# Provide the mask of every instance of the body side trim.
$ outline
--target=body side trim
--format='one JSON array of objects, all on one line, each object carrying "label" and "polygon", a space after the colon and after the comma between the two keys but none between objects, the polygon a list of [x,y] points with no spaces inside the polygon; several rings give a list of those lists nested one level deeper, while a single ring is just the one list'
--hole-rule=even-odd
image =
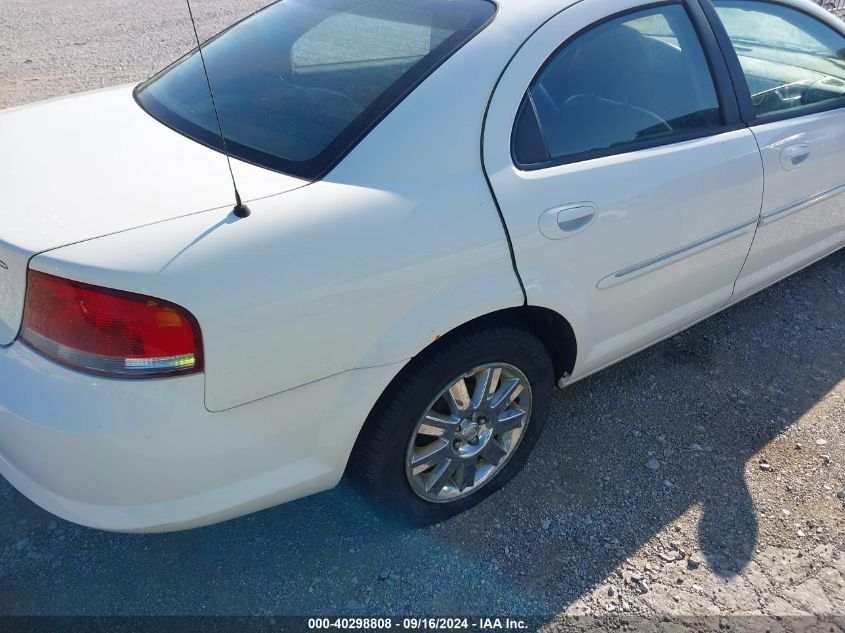
[{"label": "body side trim", "polygon": [[597,288],[602,289],[610,288],[645,275],[709,249],[733,240],[749,232],[759,222],[756,217],[743,223],[692,243],[678,248],[645,261],[628,267],[605,277],[598,282]]},{"label": "body side trim", "polygon": [[792,271],[770,282],[760,286],[738,300],[733,296],[726,301],[723,305],[710,313],[662,337],[644,345],[636,350],[617,359],[582,374],[573,373],[574,378],[570,378],[560,381],[558,388],[566,388],[623,361],[636,355],[645,350],[671,338],[680,333],[688,330],[722,312],[744,301],[754,295],[769,288],[830,256],[845,247],[844,245],[839,245]]},{"label": "body side trim", "polygon": [[825,191],[814,194],[795,203],[780,208],[763,215],[760,220],[761,225],[767,225],[806,209],[819,203],[841,194],[845,194],[845,183],[844,183]]}]

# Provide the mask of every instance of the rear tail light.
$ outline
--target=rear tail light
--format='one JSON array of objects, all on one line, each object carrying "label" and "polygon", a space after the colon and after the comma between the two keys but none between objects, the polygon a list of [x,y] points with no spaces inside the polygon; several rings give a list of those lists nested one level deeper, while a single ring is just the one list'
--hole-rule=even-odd
[{"label": "rear tail light", "polygon": [[139,378],[181,375],[202,371],[202,347],[200,330],[195,318],[183,308],[165,301],[137,294],[89,285],[34,271],[29,271],[21,339],[28,345],[53,360],[81,371],[119,378]]}]

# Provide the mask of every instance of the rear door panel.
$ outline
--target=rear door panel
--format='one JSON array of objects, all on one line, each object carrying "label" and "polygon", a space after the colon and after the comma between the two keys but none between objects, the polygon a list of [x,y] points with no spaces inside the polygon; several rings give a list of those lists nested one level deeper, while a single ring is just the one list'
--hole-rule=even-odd
[{"label": "rear door panel", "polygon": [[[529,40],[505,72],[490,106],[484,141],[485,165],[513,241],[517,266],[525,286],[529,304],[553,308],[570,320],[579,339],[579,357],[573,378],[594,371],[704,317],[726,304],[750,247],[761,206],[763,179],[759,150],[751,132],[744,128],[728,130],[707,137],[526,172],[515,166],[510,147],[511,130],[524,93],[541,65],[568,38],[599,20],[638,6],[629,0],[600,0],[575,5],[545,25]],[[578,233],[556,240],[544,236],[537,220],[545,211],[569,205],[594,207],[595,220]]]}]

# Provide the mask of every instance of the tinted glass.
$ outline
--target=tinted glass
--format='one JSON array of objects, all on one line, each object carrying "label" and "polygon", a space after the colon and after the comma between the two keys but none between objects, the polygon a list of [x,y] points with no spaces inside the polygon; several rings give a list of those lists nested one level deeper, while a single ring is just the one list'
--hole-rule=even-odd
[{"label": "tinted glass", "polygon": [[[720,107],[708,65],[695,31],[684,9],[679,4],[630,14],[598,25],[565,45],[547,65],[528,91],[534,108],[522,108],[523,116],[537,116],[545,138],[550,159],[576,159],[614,153],[645,143],[666,141],[717,127],[722,123]],[[515,153],[517,160],[524,164],[534,163],[520,146],[520,136],[515,136]],[[520,121],[516,129],[526,124]]]},{"label": "tinted glass", "polygon": [[[414,86],[482,27],[494,14],[496,6],[485,0],[283,0],[267,7],[202,46],[228,151],[239,158],[304,178],[318,178],[338,160]],[[223,148],[200,57],[195,51],[158,75],[138,91],[138,100],[150,113],[177,130],[219,150]]]},{"label": "tinted glass", "polygon": [[760,117],[774,116],[789,111],[799,112],[820,105],[845,105],[845,36],[807,14],[784,6],[753,1],[731,1],[715,2],[717,12],[725,27],[737,54],[749,87],[756,115]]}]

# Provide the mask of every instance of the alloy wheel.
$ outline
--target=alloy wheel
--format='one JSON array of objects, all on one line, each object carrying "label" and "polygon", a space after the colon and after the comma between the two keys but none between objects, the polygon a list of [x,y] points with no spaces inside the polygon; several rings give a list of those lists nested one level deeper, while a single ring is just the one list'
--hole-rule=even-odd
[{"label": "alloy wheel", "polygon": [[493,363],[477,367],[456,378],[434,399],[418,422],[411,437],[406,456],[406,474],[414,492],[426,501],[438,503],[450,502],[470,495],[492,479],[504,466],[517,448],[530,418],[532,395],[528,379],[517,367],[503,363]]}]

